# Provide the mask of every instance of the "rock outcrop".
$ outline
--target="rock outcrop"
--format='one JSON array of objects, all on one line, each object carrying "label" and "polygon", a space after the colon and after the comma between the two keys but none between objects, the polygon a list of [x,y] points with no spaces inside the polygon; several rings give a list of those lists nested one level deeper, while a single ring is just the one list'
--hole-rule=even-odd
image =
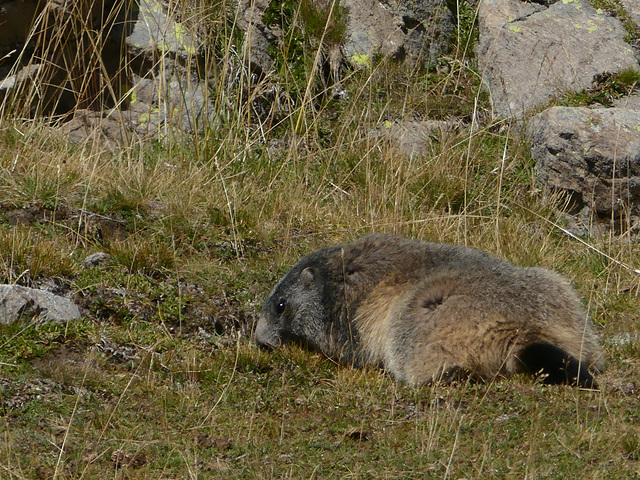
[{"label": "rock outcrop", "polygon": [[375,54],[394,57],[404,61],[411,65],[421,65],[433,63],[441,55],[450,49],[451,36],[454,30],[454,18],[444,0],[401,1],[388,3],[375,0],[342,0],[341,5],[348,11],[345,40],[343,46],[344,55],[352,65],[359,66],[370,64]]},{"label": "rock outcrop", "polygon": [[565,0],[552,2],[547,6],[536,3],[517,0],[482,0],[479,9],[479,31],[478,62],[483,81],[489,91],[495,113],[501,116],[521,118],[529,110],[571,91],[575,92],[589,87],[597,74],[638,68],[638,63],[630,45],[624,41],[625,32],[620,21],[594,8],[585,0]]},{"label": "rock outcrop", "polygon": [[640,110],[616,108],[604,109],[553,107],[533,117],[528,127],[532,143],[532,156],[536,163],[536,172],[539,182],[549,188],[569,192],[572,196],[574,213],[578,213],[584,208],[606,221],[613,219],[615,227],[620,228],[620,224],[627,224],[640,214]]}]

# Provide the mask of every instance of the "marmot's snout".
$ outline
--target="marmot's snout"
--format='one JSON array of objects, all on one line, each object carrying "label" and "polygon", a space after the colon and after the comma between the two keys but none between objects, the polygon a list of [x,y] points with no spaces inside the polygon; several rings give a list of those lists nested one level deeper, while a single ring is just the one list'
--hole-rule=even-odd
[{"label": "marmot's snout", "polygon": [[274,329],[263,315],[260,315],[258,322],[257,322],[253,336],[255,342],[259,347],[270,349],[276,348],[281,345],[281,340]]}]

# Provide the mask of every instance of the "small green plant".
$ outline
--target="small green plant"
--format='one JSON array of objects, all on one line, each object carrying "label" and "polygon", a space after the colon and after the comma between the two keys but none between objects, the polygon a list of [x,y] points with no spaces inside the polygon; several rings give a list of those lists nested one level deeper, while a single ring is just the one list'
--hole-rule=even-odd
[{"label": "small green plant", "polygon": [[[285,33],[285,40],[300,38],[317,41],[322,39],[330,45],[339,44],[343,41],[346,29],[346,13],[343,7],[339,6],[338,2],[331,3],[325,8],[320,8],[310,0],[304,0],[297,2],[290,0],[271,1],[262,18],[265,25],[271,26],[278,25]],[[296,36],[292,35],[296,29]]]},{"label": "small green plant", "polygon": [[283,31],[283,40],[280,46],[273,45],[269,47],[271,56],[275,59],[276,65],[282,80],[291,83],[288,90],[294,94],[293,99],[298,100],[302,96],[308,80],[307,76],[311,69],[312,61],[308,52],[308,35],[304,30],[304,25],[300,16],[301,7],[299,2],[291,0],[272,1],[262,17],[265,26],[278,26]]},{"label": "small green plant", "polygon": [[163,279],[171,270],[175,265],[175,253],[168,243],[159,238],[146,238],[143,236],[137,240],[134,236],[122,242],[114,242],[110,245],[109,252],[117,263],[121,265],[125,268],[132,274],[141,274]]},{"label": "small green plant", "polygon": [[61,243],[59,238],[51,239],[43,233],[28,227],[17,227],[0,227],[0,283],[17,283],[30,285],[34,281],[42,277],[60,276],[58,277],[72,277],[77,267],[75,262],[71,256],[69,246]]},{"label": "small green plant", "polygon": [[613,106],[614,100],[630,95],[634,92],[640,90],[640,72],[630,69],[615,73],[604,73],[596,75],[594,78],[592,87],[579,92],[567,94],[559,103],[560,105],[579,106],[596,104],[600,104],[609,107]]},{"label": "small green plant", "polygon": [[471,2],[456,0],[447,0],[446,4],[449,9],[457,21],[455,29],[452,36],[452,41],[456,50],[456,57],[460,59],[465,58],[472,58],[478,38],[477,20],[478,10],[477,4]]},{"label": "small green plant", "polygon": [[346,31],[346,12],[343,6],[342,8],[338,1],[331,1],[327,7],[323,8],[318,7],[312,0],[302,0],[300,3],[300,14],[305,26],[306,31],[310,36],[318,41],[321,39],[329,46],[338,45],[342,44]]},{"label": "small green plant", "polygon": [[280,81],[288,85],[289,96],[297,107],[310,100],[307,97],[308,86],[317,83],[323,73],[316,60],[323,57],[318,55],[318,50],[325,53],[333,46],[342,44],[346,30],[346,12],[336,1],[325,8],[320,8],[310,0],[299,2],[288,0],[278,0],[270,3],[262,18],[265,25],[278,27],[283,33],[281,45],[270,45],[270,54],[275,60]]},{"label": "small green plant", "polygon": [[621,437],[622,448],[625,456],[631,460],[637,461],[640,460],[640,439],[637,433],[626,433]]}]

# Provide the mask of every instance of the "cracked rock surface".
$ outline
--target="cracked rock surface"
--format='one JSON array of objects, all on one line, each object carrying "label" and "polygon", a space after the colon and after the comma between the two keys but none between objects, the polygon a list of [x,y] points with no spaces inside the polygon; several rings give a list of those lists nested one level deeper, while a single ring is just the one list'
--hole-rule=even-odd
[{"label": "cracked rock surface", "polygon": [[640,110],[617,108],[602,109],[553,107],[533,117],[527,129],[532,141],[531,155],[536,162],[536,174],[540,182],[548,188],[572,192],[576,210],[584,208],[603,218],[617,218],[624,212],[633,226],[637,225],[640,212]]},{"label": "cracked rock surface", "polygon": [[637,68],[637,62],[630,45],[624,42],[625,31],[620,21],[593,7],[585,0],[560,0],[548,6],[515,0],[484,0],[479,7],[480,40],[477,51],[480,70],[484,83],[490,92],[494,113],[506,117],[521,118],[526,111],[570,91],[579,91],[590,86],[595,75],[604,72],[617,72],[627,69]]}]

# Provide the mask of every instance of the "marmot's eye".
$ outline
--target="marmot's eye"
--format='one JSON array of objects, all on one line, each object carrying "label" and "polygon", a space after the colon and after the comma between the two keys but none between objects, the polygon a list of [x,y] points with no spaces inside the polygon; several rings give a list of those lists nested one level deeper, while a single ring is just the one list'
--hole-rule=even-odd
[{"label": "marmot's eye", "polygon": [[284,299],[280,299],[277,304],[276,307],[276,314],[280,315],[285,311],[286,305],[286,300]]}]

